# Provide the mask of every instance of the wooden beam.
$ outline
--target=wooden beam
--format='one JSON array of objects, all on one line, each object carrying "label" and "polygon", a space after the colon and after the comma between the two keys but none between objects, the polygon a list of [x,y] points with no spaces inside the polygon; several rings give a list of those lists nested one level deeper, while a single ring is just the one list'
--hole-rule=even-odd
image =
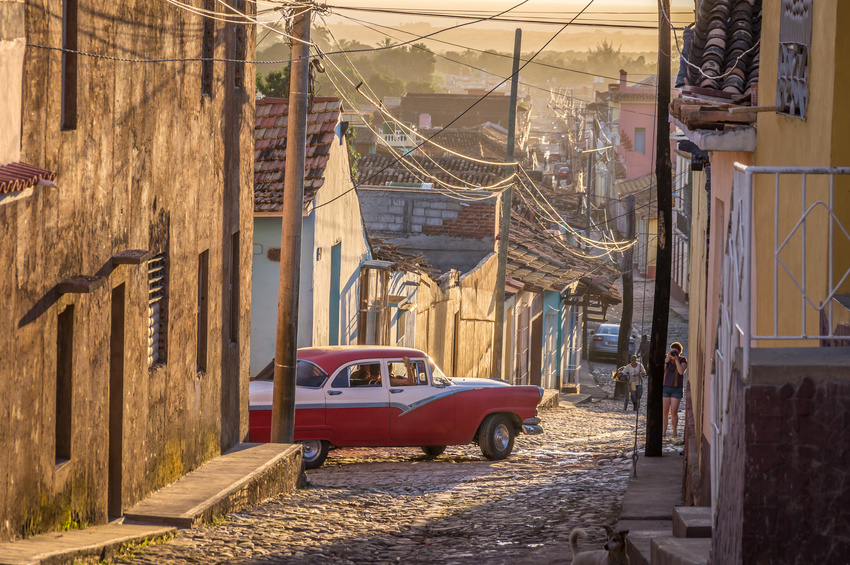
[{"label": "wooden beam", "polygon": [[112,256],[112,261],[113,265],[120,265],[124,264],[131,265],[139,265],[150,260],[153,255],[153,251],[137,249],[126,249]]},{"label": "wooden beam", "polygon": [[106,282],[106,277],[99,276],[75,275],[59,283],[57,287],[59,294],[85,294],[93,292]]}]

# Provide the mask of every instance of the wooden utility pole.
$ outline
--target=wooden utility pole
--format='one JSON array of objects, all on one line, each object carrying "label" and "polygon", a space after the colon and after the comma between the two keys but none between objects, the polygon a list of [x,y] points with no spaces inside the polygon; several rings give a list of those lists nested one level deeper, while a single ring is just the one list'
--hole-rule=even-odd
[{"label": "wooden utility pole", "polygon": [[[513,182],[502,193],[497,270],[495,288],[495,313],[491,367],[492,365],[491,378],[502,378],[503,372],[502,361],[504,337],[505,286],[512,200]],[[515,34],[514,54],[511,81],[511,90],[509,112],[507,140],[506,163],[515,163],[514,149],[516,126],[516,111],[518,91],[518,79],[522,30],[517,28]],[[507,167],[507,171],[510,176],[516,172],[516,166]]]},{"label": "wooden utility pole", "polygon": [[274,368],[274,381],[271,432],[271,443],[292,443],[294,438],[295,399],[299,292],[303,196],[303,183],[305,170],[306,130],[309,82],[309,47],[311,10],[305,10],[295,16],[292,31],[293,37],[302,41],[292,41],[292,56],[289,101],[282,225],[277,329]]},{"label": "wooden utility pole", "polygon": [[670,0],[659,0],[659,29],[656,148],[656,177],[658,220],[655,291],[648,368],[646,456],[662,456],[662,432],[663,428],[662,393],[669,313],[672,252],[672,180],[669,120],[671,49],[669,16],[670,12]]},{"label": "wooden utility pole", "polygon": [[[618,352],[617,363],[619,367],[627,364],[629,351],[629,341],[633,318],[633,298],[634,294],[633,277],[633,264],[634,248],[632,244],[623,254],[621,270],[622,271],[623,289],[622,315],[620,325],[618,341]],[[634,241],[636,233],[635,202],[635,196],[631,194],[626,196],[625,202],[627,227],[626,232],[626,240],[630,243]]]}]

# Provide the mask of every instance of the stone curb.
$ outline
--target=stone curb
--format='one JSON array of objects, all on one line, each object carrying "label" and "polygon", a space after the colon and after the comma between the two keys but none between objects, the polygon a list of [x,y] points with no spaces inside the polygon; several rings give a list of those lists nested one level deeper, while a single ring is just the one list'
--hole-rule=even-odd
[{"label": "stone curb", "polygon": [[53,532],[14,542],[0,544],[0,565],[48,565],[73,563],[77,560],[95,558],[99,560],[110,558],[126,545],[164,538],[176,532],[176,528],[145,525],[127,525],[115,523],[101,526],[94,526],[83,529],[60,532]]}]

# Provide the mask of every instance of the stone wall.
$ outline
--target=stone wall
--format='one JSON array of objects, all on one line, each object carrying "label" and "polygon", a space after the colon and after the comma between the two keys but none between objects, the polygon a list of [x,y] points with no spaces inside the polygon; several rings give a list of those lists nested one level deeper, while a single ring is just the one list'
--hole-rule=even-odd
[{"label": "stone wall", "polygon": [[712,563],[840,563],[846,561],[850,545],[850,439],[847,434],[850,423],[850,348],[773,348],[752,350],[750,378],[745,382],[735,373],[729,413],[730,425],[726,440],[712,551]]},{"label": "stone wall", "polygon": [[[0,297],[0,445],[6,455],[0,459],[0,541],[79,523],[99,524],[247,437],[247,399],[253,156],[253,81],[237,86],[234,64],[214,63],[212,93],[201,94],[201,61],[160,63],[116,61],[79,55],[77,59],[77,121],[73,129],[61,129],[62,53],[28,46],[23,68],[21,160],[57,172],[56,186],[37,186],[32,194],[0,202]],[[134,59],[201,57],[202,19],[166,3],[92,1],[78,7],[78,51]],[[117,265],[113,255],[134,248],[166,254],[167,313],[163,312],[165,356],[161,362],[148,367],[149,277],[147,265]],[[61,48],[63,4],[60,0],[26,1],[26,43]],[[198,361],[200,263],[207,252],[206,355]],[[238,52],[234,27],[215,22],[214,57],[227,58]],[[102,285],[88,293],[60,293],[58,283],[76,275],[97,276]],[[63,326],[58,317],[73,306],[70,357],[57,356]],[[248,28],[248,46],[254,45],[254,28]],[[69,374],[66,391],[58,374]],[[55,447],[69,442],[62,456]],[[252,60],[254,49],[248,47],[244,55]]]},{"label": "stone wall", "polygon": [[[493,251],[496,226],[496,196],[478,201],[462,201],[434,190],[406,188],[401,189],[369,187],[358,189],[363,216],[368,233],[414,250],[422,251],[432,265],[440,271],[455,269],[465,273],[475,267],[485,255]],[[480,192],[474,194],[485,195]]]}]

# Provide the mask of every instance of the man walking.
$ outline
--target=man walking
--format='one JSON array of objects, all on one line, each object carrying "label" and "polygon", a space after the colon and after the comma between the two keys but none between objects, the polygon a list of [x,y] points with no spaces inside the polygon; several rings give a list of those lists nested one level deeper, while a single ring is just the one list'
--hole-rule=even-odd
[{"label": "man walking", "polygon": [[[645,369],[642,364],[638,362],[636,355],[631,355],[629,364],[620,369],[621,373],[628,377],[628,383],[631,399],[633,404],[633,408],[636,412],[638,409],[643,389],[643,381],[646,375]],[[624,402],[624,410],[626,410],[628,405],[629,396],[627,396]]]}]

